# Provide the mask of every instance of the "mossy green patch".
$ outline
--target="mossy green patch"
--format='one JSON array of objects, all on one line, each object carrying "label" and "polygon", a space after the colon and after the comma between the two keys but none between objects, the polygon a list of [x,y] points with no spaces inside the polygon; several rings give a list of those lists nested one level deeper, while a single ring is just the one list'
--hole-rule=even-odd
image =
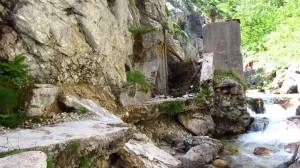
[{"label": "mossy green patch", "polygon": [[171,116],[183,111],[184,107],[184,103],[180,101],[170,101],[172,102],[167,102],[159,105],[159,110],[162,111],[167,112],[167,114],[171,115]]},{"label": "mossy green patch", "polygon": [[5,152],[0,152],[0,158],[1,158],[12,155],[17,154],[23,152],[22,150],[16,149],[14,150],[13,150]]},{"label": "mossy green patch", "polygon": [[237,76],[234,72],[230,71],[215,70],[214,73],[214,80],[221,80],[225,77],[228,77],[234,80],[240,84],[243,88],[245,92],[248,88],[248,87],[242,79]]},{"label": "mossy green patch", "polygon": [[91,159],[92,159],[90,155],[87,155],[83,156],[83,157],[80,163],[79,168],[89,168],[90,166]]},{"label": "mossy green patch", "polygon": [[148,91],[153,89],[154,87],[152,85],[145,77],[140,71],[128,71],[127,70],[126,75],[129,83],[136,84],[138,84],[141,88],[142,91]]}]

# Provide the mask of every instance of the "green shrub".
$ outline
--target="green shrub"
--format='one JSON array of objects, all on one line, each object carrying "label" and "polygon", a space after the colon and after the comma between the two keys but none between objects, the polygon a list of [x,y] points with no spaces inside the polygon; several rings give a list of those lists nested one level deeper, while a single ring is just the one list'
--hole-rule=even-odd
[{"label": "green shrub", "polygon": [[17,108],[26,106],[25,105],[25,103],[29,96],[33,87],[33,80],[29,74],[28,73],[28,65],[23,63],[26,58],[23,54],[17,56],[10,62],[0,62],[0,97],[1,95],[0,104],[0,113],[11,113],[16,112]]},{"label": "green shrub", "polygon": [[154,88],[150,82],[146,80],[144,75],[139,71],[133,71],[135,72],[129,71],[127,71],[126,74],[128,82],[135,84],[138,84],[141,88],[144,91],[148,91]]},{"label": "green shrub", "polygon": [[91,158],[92,160],[91,156],[87,155],[85,155],[82,159],[80,163],[79,168],[89,168],[90,166]]},{"label": "green shrub", "polygon": [[181,29],[181,28],[177,23],[173,22],[173,26],[175,33],[180,34],[182,36],[186,38],[188,38],[188,36],[185,31]]},{"label": "green shrub", "polygon": [[0,103],[0,114],[3,113],[9,113],[14,110],[18,108],[19,106],[19,102],[18,100],[20,95],[19,95],[18,91],[11,89],[0,86],[0,98],[1,96]]},{"label": "green shrub", "polygon": [[158,28],[150,26],[149,27],[145,27],[141,28],[142,27],[131,28],[127,29],[130,30],[128,31],[135,35],[140,34],[142,34],[158,30]]},{"label": "green shrub", "polygon": [[72,140],[71,147],[73,151],[74,149],[74,151],[78,149],[79,149],[79,148],[81,145],[81,140],[74,140],[73,142]]},{"label": "green shrub", "polygon": [[172,14],[168,8],[169,7],[165,6],[165,11],[168,17],[172,15]]},{"label": "green shrub", "polygon": [[88,112],[88,110],[86,108],[82,107],[78,109],[77,109],[74,111],[75,113],[84,114]]},{"label": "green shrub", "polygon": [[24,121],[25,120],[23,116],[18,115],[14,114],[0,114],[0,125],[5,127],[12,128],[16,128],[20,126]]},{"label": "green shrub", "polygon": [[162,22],[161,25],[163,28],[164,29],[169,29],[169,26],[167,22]]},{"label": "green shrub", "polygon": [[170,101],[172,102],[167,102],[159,105],[159,109],[160,111],[164,111],[168,113],[170,116],[171,114],[171,116],[183,111],[184,107],[184,103],[180,101]]}]

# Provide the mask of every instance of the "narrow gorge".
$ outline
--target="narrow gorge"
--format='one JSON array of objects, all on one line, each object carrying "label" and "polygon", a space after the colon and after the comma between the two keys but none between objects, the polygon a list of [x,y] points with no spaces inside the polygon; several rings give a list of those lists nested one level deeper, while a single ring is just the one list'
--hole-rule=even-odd
[{"label": "narrow gorge", "polygon": [[[186,168],[205,168],[248,167],[237,160],[231,161],[237,147],[232,144],[228,145],[228,137],[235,139],[241,134],[245,133],[255,122],[247,103],[252,102],[245,94],[247,87],[244,81],[243,62],[241,46],[240,23],[239,19],[229,19],[215,23],[200,10],[194,10],[189,0],[0,0],[0,30],[1,34],[0,45],[0,66],[7,69],[0,70],[0,96],[3,100],[0,109],[0,123],[8,121],[12,113],[7,110],[12,109],[27,120],[13,128],[0,125],[0,167],[56,168],[95,168],[165,168],[169,167]],[[23,101],[15,106],[7,106],[13,89],[26,91]],[[24,76],[23,68],[27,70],[31,81],[21,86],[24,80],[9,73],[17,71]],[[6,83],[4,76],[8,74],[14,78]],[[258,163],[253,166],[266,166]],[[17,68],[5,68],[13,65]],[[294,105],[298,105],[299,97]]]}]

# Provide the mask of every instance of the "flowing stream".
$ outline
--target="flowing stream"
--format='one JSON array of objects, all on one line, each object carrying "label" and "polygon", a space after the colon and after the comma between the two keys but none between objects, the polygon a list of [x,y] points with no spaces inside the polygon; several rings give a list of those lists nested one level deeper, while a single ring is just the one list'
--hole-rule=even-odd
[{"label": "flowing stream", "polygon": [[[249,131],[246,133],[241,135],[234,139],[228,140],[224,140],[225,145],[228,150],[228,147],[232,151],[228,158],[231,162],[232,167],[254,168],[255,167],[271,168],[276,167],[284,162],[289,161],[294,153],[289,153],[284,150],[284,148],[287,144],[296,142],[300,142],[300,128],[294,123],[288,120],[289,117],[295,116],[296,110],[296,104],[297,106],[299,101],[300,95],[285,95],[264,94],[252,91],[248,91],[246,95],[247,97],[256,98],[262,98],[264,103],[265,110],[265,114],[257,114],[248,108],[248,113],[257,120],[266,117],[269,123],[266,126],[264,130],[253,132],[255,131]],[[274,100],[284,98],[284,96],[288,96],[289,100],[295,103],[290,107],[285,110],[283,107],[278,104],[274,104]],[[263,155],[254,155],[254,149],[257,147],[264,147],[270,149],[274,151],[274,153],[267,154]]]}]

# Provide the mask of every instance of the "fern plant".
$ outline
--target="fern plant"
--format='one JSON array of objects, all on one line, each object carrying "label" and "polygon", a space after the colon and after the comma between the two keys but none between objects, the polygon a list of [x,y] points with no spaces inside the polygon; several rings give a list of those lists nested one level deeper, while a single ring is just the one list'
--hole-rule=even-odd
[{"label": "fern plant", "polygon": [[31,76],[29,75],[28,70],[28,65],[24,63],[24,62],[26,58],[23,54],[20,54],[15,57],[12,61],[8,62],[0,62],[0,97],[1,95],[0,104],[0,113],[12,113],[17,110],[16,109],[20,107],[24,107],[25,103],[25,102],[28,98],[32,88],[33,88],[33,80]]}]

